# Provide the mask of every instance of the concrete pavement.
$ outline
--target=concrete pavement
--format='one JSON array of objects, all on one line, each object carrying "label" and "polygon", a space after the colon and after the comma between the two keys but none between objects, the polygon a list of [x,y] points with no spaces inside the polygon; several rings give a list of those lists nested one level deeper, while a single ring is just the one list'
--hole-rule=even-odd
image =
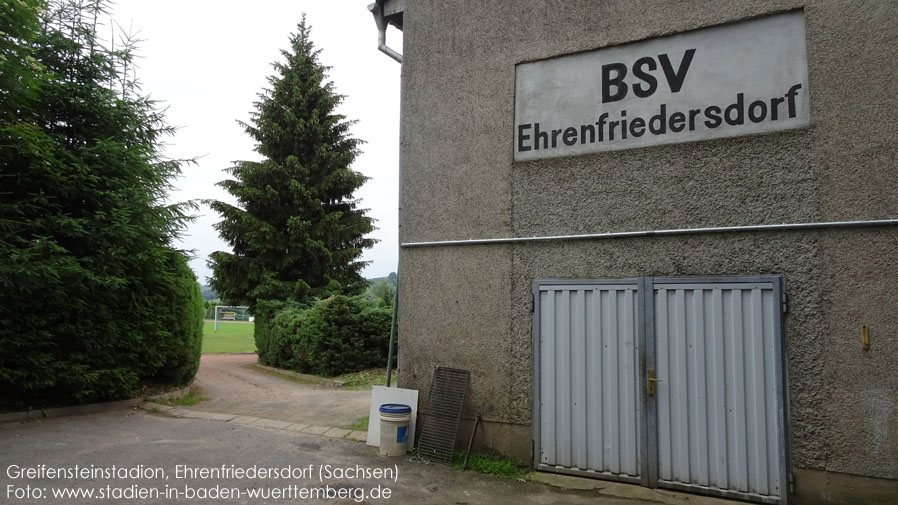
[{"label": "concrete pavement", "polygon": [[[208,399],[190,407],[170,407],[146,402],[141,409],[129,407],[134,401],[52,411],[56,414],[90,414],[0,423],[0,503],[8,504],[213,504],[376,503],[419,504],[537,504],[646,505],[652,503],[684,505],[715,505],[736,502],[595,480],[540,473],[531,474],[532,482],[521,482],[410,461],[405,458],[385,458],[363,443],[367,433],[340,429],[367,414],[370,391],[343,391],[293,382],[246,368],[256,355],[204,356],[195,385],[199,395]],[[278,475],[262,475],[271,468]]]},{"label": "concrete pavement", "polygon": [[[364,444],[347,439],[222,420],[175,418],[139,410],[119,410],[101,414],[0,424],[0,502],[12,504],[38,503],[83,505],[101,502],[121,504],[141,503],[202,504],[370,503],[435,504],[501,504],[642,505],[654,502],[604,496],[602,490],[564,490],[536,483],[515,481],[413,462],[400,458],[383,458]],[[93,497],[73,495],[93,493]]]}]

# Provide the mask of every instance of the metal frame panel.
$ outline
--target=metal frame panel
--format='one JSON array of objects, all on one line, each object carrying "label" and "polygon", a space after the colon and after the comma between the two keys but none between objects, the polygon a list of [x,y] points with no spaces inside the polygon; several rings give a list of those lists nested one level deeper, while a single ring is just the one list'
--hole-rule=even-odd
[{"label": "metal frame panel", "polygon": [[647,377],[645,371],[656,367],[656,358],[653,289],[651,277],[640,278],[641,300],[641,311],[639,315],[642,327],[641,338],[640,389],[644,415],[643,430],[642,459],[642,485],[653,488],[657,486],[658,475],[657,412],[657,405],[654,398],[650,398],[647,392]]},{"label": "metal frame panel", "polygon": [[608,481],[619,482],[638,485],[643,485],[643,479],[640,477],[633,477],[604,472],[600,472],[588,470],[581,470],[574,468],[567,468],[550,465],[539,464],[533,469],[544,472],[605,480]]}]

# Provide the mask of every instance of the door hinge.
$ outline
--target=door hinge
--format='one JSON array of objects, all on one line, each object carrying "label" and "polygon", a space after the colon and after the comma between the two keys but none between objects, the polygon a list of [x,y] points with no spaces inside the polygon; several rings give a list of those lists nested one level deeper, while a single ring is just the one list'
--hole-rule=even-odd
[{"label": "door hinge", "polygon": [[783,294],[782,299],[782,310],[783,314],[788,313],[788,300],[785,294]]},{"label": "door hinge", "polygon": [[533,293],[531,293],[531,300],[530,311],[532,314],[535,310],[535,294]]},{"label": "door hinge", "polygon": [[795,492],[795,482],[794,473],[789,471],[788,476],[788,490],[789,494],[794,494]]}]

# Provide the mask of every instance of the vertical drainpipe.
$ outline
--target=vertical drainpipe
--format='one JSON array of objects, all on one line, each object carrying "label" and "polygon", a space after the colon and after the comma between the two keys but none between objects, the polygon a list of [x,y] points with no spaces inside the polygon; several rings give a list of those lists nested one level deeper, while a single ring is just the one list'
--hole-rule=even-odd
[{"label": "vertical drainpipe", "polygon": [[[386,374],[386,387],[391,387],[391,380],[394,346],[395,348],[399,307],[401,251],[400,246],[398,251],[399,259],[396,270],[397,278],[396,291],[394,299],[389,344],[387,369]],[[399,63],[402,64],[402,55],[386,46],[386,32],[388,24],[383,14],[383,6],[384,0],[377,0],[375,3],[368,5],[368,10],[373,14],[378,31],[378,49],[386,54]],[[401,87],[400,85],[400,135],[399,174],[398,211],[400,215],[398,221],[401,227],[402,192],[402,138],[403,134]]]},{"label": "vertical drainpipe", "polygon": [[397,322],[397,318],[399,307],[399,281],[398,264],[397,266],[397,276],[396,289],[392,309],[392,314],[390,334],[388,356],[386,383],[386,387],[391,387],[391,378],[393,358],[394,344],[396,336]]},{"label": "vertical drainpipe", "polygon": [[386,54],[401,64],[402,62],[402,55],[386,46],[386,32],[388,24],[383,13],[383,6],[384,0],[378,0],[373,4],[368,4],[368,10],[373,14],[378,31],[378,49]]}]

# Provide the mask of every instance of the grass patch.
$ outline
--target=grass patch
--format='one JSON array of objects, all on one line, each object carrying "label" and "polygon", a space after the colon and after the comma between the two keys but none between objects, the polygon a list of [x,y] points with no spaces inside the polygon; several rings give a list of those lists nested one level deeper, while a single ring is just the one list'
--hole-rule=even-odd
[{"label": "grass patch", "polygon": [[[468,463],[468,469],[487,474],[513,479],[525,479],[529,473],[529,468],[516,459],[506,456],[501,455],[493,451],[477,453],[471,453]],[[462,450],[453,454],[452,463],[453,467],[460,470],[463,466],[465,454]]]},{"label": "grass patch", "polygon": [[191,406],[195,405],[201,401],[209,400],[208,398],[196,396],[193,391],[189,391],[187,394],[179,398],[160,400],[156,402],[159,403],[170,406]]},{"label": "grass patch", "polygon": [[214,323],[209,321],[204,322],[203,336],[202,353],[207,354],[230,353],[257,352],[254,337],[254,323],[245,323],[223,322],[219,321],[217,333],[214,330]]},{"label": "grass patch", "polygon": [[367,431],[369,426],[369,416],[364,417],[359,419],[354,423],[343,428],[352,431]]},{"label": "grass patch", "polygon": [[[385,367],[344,374],[336,377],[330,377],[331,379],[343,381],[345,385],[343,389],[360,390],[371,389],[372,386],[377,385],[381,386],[386,384],[386,374]],[[393,368],[392,373],[391,385],[396,383],[397,379],[397,372]]]}]

